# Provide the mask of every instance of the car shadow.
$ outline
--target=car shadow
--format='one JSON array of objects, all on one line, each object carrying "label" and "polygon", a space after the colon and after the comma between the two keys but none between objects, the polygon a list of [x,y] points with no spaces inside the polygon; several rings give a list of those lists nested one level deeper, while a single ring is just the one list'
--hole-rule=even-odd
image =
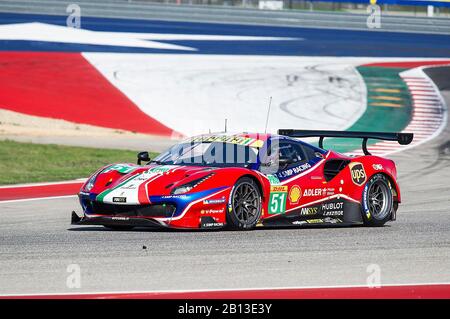
[{"label": "car shadow", "polygon": [[[167,233],[186,232],[190,233],[203,232],[201,233],[210,232],[242,232],[242,231],[227,228],[217,229],[184,229],[162,228],[140,227],[136,227],[132,229],[124,230],[115,230],[106,228],[102,226],[85,226],[83,227],[72,227],[67,229],[68,231],[83,232],[156,232]],[[292,226],[278,226],[258,227],[250,231],[257,231],[255,232],[270,230],[291,230],[295,229],[300,230],[312,230],[346,228],[361,228],[366,227],[362,224],[344,225],[335,224],[330,225],[314,225]],[[385,225],[379,228],[392,227],[389,225]],[[243,231],[248,233],[249,231]]]}]

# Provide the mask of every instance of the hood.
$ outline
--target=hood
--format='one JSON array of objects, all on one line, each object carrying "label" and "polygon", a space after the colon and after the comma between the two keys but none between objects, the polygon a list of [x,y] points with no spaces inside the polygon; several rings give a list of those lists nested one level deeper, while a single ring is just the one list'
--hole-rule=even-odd
[{"label": "hood", "polygon": [[[134,164],[118,164],[106,168],[97,175],[94,186],[90,192],[91,197],[95,196],[95,200],[106,203],[123,204],[135,205],[136,204],[148,204],[150,196],[161,196],[170,195],[172,190],[177,187],[209,175],[220,169],[215,168],[196,166],[174,165],[158,165],[138,166]],[[198,191],[205,189],[206,184],[195,188]]]}]

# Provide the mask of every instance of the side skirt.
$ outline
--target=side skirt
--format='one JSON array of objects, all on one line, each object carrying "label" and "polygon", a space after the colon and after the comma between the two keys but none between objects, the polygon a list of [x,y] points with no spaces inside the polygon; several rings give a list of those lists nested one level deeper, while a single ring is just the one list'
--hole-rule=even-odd
[{"label": "side skirt", "polygon": [[318,225],[319,226],[341,226],[358,225],[363,224],[361,205],[358,203],[341,198],[342,199],[334,199],[307,206],[291,211],[287,214],[282,214],[275,217],[266,219],[261,221],[258,226],[271,227],[304,226]]}]

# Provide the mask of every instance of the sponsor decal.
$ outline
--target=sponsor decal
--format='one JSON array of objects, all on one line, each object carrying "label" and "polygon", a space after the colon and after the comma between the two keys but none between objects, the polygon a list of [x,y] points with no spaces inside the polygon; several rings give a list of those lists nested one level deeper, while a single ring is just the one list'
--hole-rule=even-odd
[{"label": "sponsor decal", "polygon": [[250,147],[259,148],[261,148],[264,144],[265,143],[261,140],[254,140],[253,142],[249,144]]},{"label": "sponsor decal", "polygon": [[380,164],[373,164],[372,166],[374,170],[380,171],[378,170],[383,170],[383,166]]},{"label": "sponsor decal", "polygon": [[326,203],[322,204],[321,208],[323,213],[321,214],[324,216],[343,216],[344,214],[344,202],[328,202],[330,203]]},{"label": "sponsor decal", "polygon": [[271,175],[267,175],[267,177],[269,181],[270,184],[273,185],[280,184],[280,181],[277,176],[273,175],[269,174]]},{"label": "sponsor decal", "polygon": [[298,225],[313,224],[332,223],[330,224],[342,223],[342,220],[341,220],[337,218],[330,218],[328,217],[324,219],[315,219],[303,220],[301,221],[297,220],[292,222],[293,225]]},{"label": "sponsor decal", "polygon": [[253,138],[234,135],[230,136],[222,135],[213,135],[209,136],[202,136],[196,137],[190,140],[190,142],[215,142],[235,144],[240,145],[253,147],[258,148],[262,147],[264,143],[264,141],[257,139]]},{"label": "sponsor decal", "polygon": [[175,167],[173,166],[158,166],[160,167],[155,167],[148,170],[149,171],[144,172],[144,174],[162,174],[168,171],[173,168]]},{"label": "sponsor decal", "polygon": [[[132,184],[122,186],[121,188],[120,186],[120,189],[125,190],[132,190],[137,188],[137,185],[133,183],[130,183]],[[138,178],[134,179],[137,180],[138,180]]]},{"label": "sponsor decal", "polygon": [[116,171],[122,174],[127,174],[138,168],[137,166],[126,164],[116,164],[107,168],[103,171],[100,173],[107,173],[112,171]]},{"label": "sponsor decal", "polygon": [[288,186],[271,186],[270,191],[271,192],[287,192],[288,188]]},{"label": "sponsor decal", "polygon": [[304,197],[319,196],[323,195],[322,194],[322,189],[305,189],[304,193],[303,194]]},{"label": "sponsor decal", "polygon": [[297,185],[295,185],[291,187],[289,194],[289,200],[291,204],[297,204],[299,201],[302,195],[302,191],[300,187]]},{"label": "sponsor decal", "polygon": [[366,173],[362,164],[357,162],[355,162],[349,164],[349,168],[350,170],[351,176],[353,183],[359,186],[362,186],[366,181]]},{"label": "sponsor decal", "polygon": [[184,194],[180,194],[178,195],[165,195],[161,196],[161,199],[188,199],[188,195]]},{"label": "sponsor decal", "polygon": [[300,214],[300,215],[304,216],[313,215],[317,214],[319,212],[319,208],[317,207],[305,207],[301,209]]},{"label": "sponsor decal", "polygon": [[201,214],[203,215],[204,214],[215,214],[224,213],[224,209],[223,208],[221,209],[213,209],[201,210]]},{"label": "sponsor decal", "polygon": [[127,202],[127,198],[125,197],[113,197],[113,202],[118,203],[125,203]]},{"label": "sponsor decal", "polygon": [[217,222],[213,217],[207,216],[205,216],[200,218],[200,227],[203,228],[214,228],[223,227],[224,225],[225,224],[221,222]]},{"label": "sponsor decal", "polygon": [[129,220],[129,217],[111,217],[112,220],[118,220],[125,221]]},{"label": "sponsor decal", "polygon": [[332,218],[328,217],[323,220],[326,223],[336,224],[337,223],[342,223],[342,220],[338,218]]},{"label": "sponsor decal", "polygon": [[271,186],[270,190],[269,205],[268,213],[271,214],[277,214],[284,213],[285,211],[287,197],[287,193],[288,187],[286,186]]},{"label": "sponsor decal", "polygon": [[203,204],[207,205],[222,204],[226,202],[226,201],[225,197],[223,197],[219,199],[207,199],[203,201]]},{"label": "sponsor decal", "polygon": [[309,163],[305,163],[298,166],[282,171],[276,174],[278,178],[286,178],[291,176],[295,174],[298,174],[312,167],[311,166]]},{"label": "sponsor decal", "polygon": [[296,220],[298,221],[293,221],[292,224],[295,225],[303,225],[308,223],[305,221],[300,221]]},{"label": "sponsor decal", "polygon": [[212,222],[210,223],[206,223],[202,224],[202,227],[205,228],[223,227],[224,225],[224,223]]},{"label": "sponsor decal", "polygon": [[333,188],[318,188],[316,189],[305,189],[304,193],[303,194],[304,197],[308,197],[325,196],[331,196],[335,194],[335,189]]},{"label": "sponsor decal", "polygon": [[366,215],[367,219],[370,219],[371,217],[370,211],[369,207],[367,203],[368,203],[368,192],[369,186],[370,185],[366,184],[363,191],[363,208],[364,212]]},{"label": "sponsor decal", "polygon": [[309,224],[313,224],[322,223],[325,221],[322,219],[309,219],[311,220],[307,220],[308,225]]}]

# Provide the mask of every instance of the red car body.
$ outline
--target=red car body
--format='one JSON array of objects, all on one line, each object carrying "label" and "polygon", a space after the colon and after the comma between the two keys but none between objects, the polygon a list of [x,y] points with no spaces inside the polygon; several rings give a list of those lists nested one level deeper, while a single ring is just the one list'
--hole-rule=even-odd
[{"label": "red car body", "polygon": [[241,133],[232,135],[226,134],[207,135],[202,141],[218,141],[248,147],[260,152],[264,148],[269,149],[276,141],[278,149],[304,151],[302,155],[296,155],[298,160],[278,167],[273,173],[265,173],[263,167],[271,165],[260,160],[248,165],[207,165],[191,163],[187,165],[172,163],[149,163],[142,166],[134,164],[119,164],[109,165],[96,172],[83,186],[79,194],[80,201],[84,214],[82,218],[72,213],[72,224],[102,225],[113,228],[128,227],[164,227],[182,229],[205,229],[222,228],[230,224],[229,214],[237,213],[233,203],[234,189],[242,181],[247,181],[247,187],[257,187],[257,211],[251,207],[258,215],[254,223],[248,226],[233,222],[237,228],[246,229],[263,226],[338,225],[370,223],[371,218],[369,192],[369,181],[375,180],[381,188],[385,183],[389,189],[383,189],[389,195],[383,203],[384,207],[391,201],[388,216],[384,216],[382,224],[389,220],[395,220],[396,211],[401,198],[395,163],[388,159],[370,155],[351,157],[329,150],[324,150],[290,137],[278,135]]}]

